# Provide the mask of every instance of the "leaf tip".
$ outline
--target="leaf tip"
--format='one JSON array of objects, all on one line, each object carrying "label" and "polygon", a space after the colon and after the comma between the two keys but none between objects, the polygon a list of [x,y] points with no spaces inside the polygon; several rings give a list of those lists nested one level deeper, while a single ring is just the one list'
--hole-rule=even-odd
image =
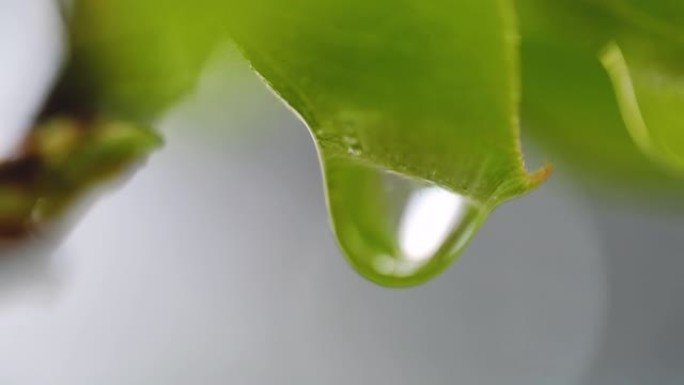
[{"label": "leaf tip", "polygon": [[529,175],[529,179],[530,187],[533,188],[538,186],[549,178],[553,171],[554,167],[552,163],[548,163],[533,172]]}]

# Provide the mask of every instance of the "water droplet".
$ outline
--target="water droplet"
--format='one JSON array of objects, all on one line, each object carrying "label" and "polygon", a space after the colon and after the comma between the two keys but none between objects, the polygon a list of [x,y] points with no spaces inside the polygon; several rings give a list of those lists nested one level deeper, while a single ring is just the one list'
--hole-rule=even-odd
[{"label": "water droplet", "polygon": [[343,136],[342,140],[347,149],[347,153],[350,155],[354,156],[358,156],[362,154],[363,150],[359,140],[355,137],[351,136]]},{"label": "water droplet", "polygon": [[340,245],[352,266],[363,276],[382,285],[396,287],[418,285],[437,275],[452,263],[473,236],[488,211],[483,206],[471,199],[424,181],[389,172],[349,159],[331,158],[324,162],[329,203],[334,228]]}]

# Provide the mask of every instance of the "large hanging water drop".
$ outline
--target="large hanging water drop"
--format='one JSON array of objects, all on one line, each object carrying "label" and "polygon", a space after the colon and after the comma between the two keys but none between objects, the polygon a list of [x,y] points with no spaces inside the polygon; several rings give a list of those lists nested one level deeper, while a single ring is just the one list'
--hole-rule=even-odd
[{"label": "large hanging water drop", "polygon": [[417,285],[426,281],[440,273],[454,261],[472,237],[488,212],[484,206],[473,200],[424,181],[380,169],[365,163],[344,158],[333,158],[325,160],[324,165],[330,210],[334,228],[340,245],[352,266],[364,277],[381,285],[397,287]]}]

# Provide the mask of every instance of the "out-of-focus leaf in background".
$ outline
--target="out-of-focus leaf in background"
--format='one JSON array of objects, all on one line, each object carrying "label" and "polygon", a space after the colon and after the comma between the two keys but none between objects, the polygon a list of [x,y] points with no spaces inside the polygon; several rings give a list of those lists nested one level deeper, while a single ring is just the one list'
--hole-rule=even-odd
[{"label": "out-of-focus leaf in background", "polygon": [[[602,54],[602,62],[611,77],[626,126],[636,144],[654,161],[680,175],[684,172],[684,30],[677,24],[669,25],[666,19],[656,23],[646,15],[639,19],[638,14],[629,13],[630,18],[625,17],[616,33],[615,39],[608,43]],[[671,15],[673,19],[684,18],[684,6],[673,7]]]},{"label": "out-of-focus leaf in background", "polygon": [[46,107],[61,112],[69,110],[140,120],[152,119],[178,98],[192,90],[203,66],[218,42],[226,36],[220,32],[218,21],[219,13],[211,13],[207,8],[211,4],[205,0],[189,2],[177,0],[162,1],[108,0],[77,0],[66,18],[69,31],[69,59],[65,64],[65,71]]},{"label": "out-of-focus leaf in background", "polygon": [[[665,148],[657,148],[647,152],[642,140],[634,137],[628,108],[635,107],[625,105],[624,90],[615,81],[615,72],[608,70],[604,64],[608,47],[616,47],[616,41],[627,41],[628,37],[650,38],[653,45],[662,45],[665,38],[657,38],[620,18],[604,2],[578,1],[519,0],[517,4],[521,20],[523,97],[522,109],[524,133],[547,150],[553,161],[559,160],[572,165],[577,175],[634,190],[666,190],[681,191],[682,182],[678,175],[672,173],[672,166],[655,160],[664,156]],[[668,57],[648,59],[651,74],[663,81],[659,90],[651,88],[652,94],[644,98],[647,87],[640,94],[652,112],[659,111],[660,115],[649,113],[652,118],[648,128],[648,138],[659,137],[665,131],[670,138],[659,143],[676,143],[684,137],[681,127],[684,117],[680,109],[674,108],[677,83],[666,80]],[[636,50],[637,57],[647,58],[651,50]],[[677,52],[676,46],[666,53],[670,55]]]},{"label": "out-of-focus leaf in background", "polygon": [[59,214],[79,196],[88,191],[95,183],[120,173],[139,161],[160,144],[160,139],[149,127],[153,119],[178,98],[191,90],[216,42],[223,38],[199,1],[189,4],[181,1],[79,0],[65,15],[65,27],[68,31],[68,59],[33,128],[13,159],[0,164],[0,237],[23,237]]}]

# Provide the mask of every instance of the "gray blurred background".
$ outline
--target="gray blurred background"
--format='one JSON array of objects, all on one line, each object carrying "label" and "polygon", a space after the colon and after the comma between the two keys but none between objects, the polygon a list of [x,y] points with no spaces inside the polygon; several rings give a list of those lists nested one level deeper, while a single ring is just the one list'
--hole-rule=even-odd
[{"label": "gray blurred background", "polygon": [[[299,385],[388,384],[627,385],[684,383],[684,287],[683,270],[684,216],[649,209],[649,203],[625,205],[580,190],[559,170],[547,185],[523,198],[506,204],[494,213],[458,263],[436,280],[413,290],[388,290],[364,281],[346,265],[330,233],[315,150],[305,126],[267,90],[229,46],[215,54],[197,90],[159,121],[168,143],[136,175],[94,203],[59,241],[47,240],[3,251],[0,267],[0,385],[294,384]],[[59,27],[51,0],[0,0],[0,117],[0,150],[5,156],[20,137],[57,68],[61,52]]]}]

